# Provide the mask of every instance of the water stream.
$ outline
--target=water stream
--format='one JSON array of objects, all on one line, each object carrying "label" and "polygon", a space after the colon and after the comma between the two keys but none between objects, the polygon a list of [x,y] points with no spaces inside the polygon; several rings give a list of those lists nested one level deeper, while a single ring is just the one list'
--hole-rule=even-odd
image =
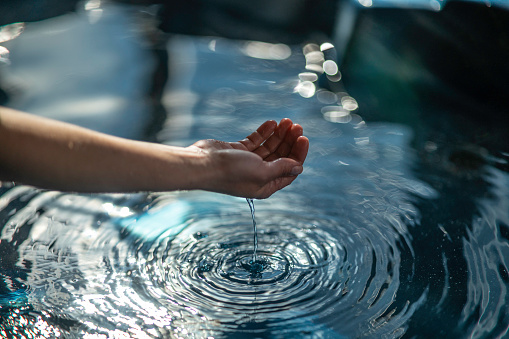
[{"label": "water stream", "polygon": [[247,197],[246,201],[247,200],[251,213],[253,225],[253,238],[254,236],[253,243],[253,253],[252,262],[253,264],[257,262],[258,239],[257,229],[255,215],[255,211],[254,200]]}]

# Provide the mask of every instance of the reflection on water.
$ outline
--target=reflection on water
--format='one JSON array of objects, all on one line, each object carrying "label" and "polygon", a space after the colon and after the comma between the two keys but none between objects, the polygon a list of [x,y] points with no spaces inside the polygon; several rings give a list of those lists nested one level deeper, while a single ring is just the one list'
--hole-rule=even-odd
[{"label": "reflection on water", "polygon": [[[290,117],[302,125],[312,144],[303,174],[290,186],[266,200],[256,201],[256,218],[243,199],[201,192],[118,195],[82,195],[40,190],[4,183],[0,187],[0,332],[1,336],[86,338],[251,337],[302,338],[496,337],[505,335],[508,328],[509,193],[508,156],[502,145],[481,146],[450,144],[451,138],[466,132],[452,122],[444,133],[435,128],[433,111],[418,127],[393,123],[376,123],[363,120],[364,97],[350,94],[335,61],[337,52],[331,43],[288,46],[234,42],[216,38],[180,38],[169,43],[170,51],[177,47],[172,67],[187,71],[173,73],[178,86],[166,88],[162,96],[166,108],[179,107],[190,114],[186,120],[176,113],[159,137],[173,138],[172,143],[185,145],[202,138],[241,139],[264,120]],[[170,131],[175,120],[179,127],[178,141]]]},{"label": "reflection on water", "polygon": [[[351,0],[352,3],[356,3],[362,7],[371,8],[371,7],[376,8],[410,8],[423,9],[435,11],[439,11],[443,9],[445,5],[449,2],[454,2],[454,0],[450,1],[451,0]],[[509,8],[509,4],[504,0],[464,0],[462,1],[477,2],[484,4],[488,6],[496,6],[505,7]]]}]

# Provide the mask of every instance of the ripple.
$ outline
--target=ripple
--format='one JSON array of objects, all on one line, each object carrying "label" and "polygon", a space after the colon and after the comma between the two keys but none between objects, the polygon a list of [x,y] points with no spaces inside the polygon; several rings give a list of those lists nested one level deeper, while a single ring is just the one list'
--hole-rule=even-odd
[{"label": "ripple", "polygon": [[253,261],[253,231],[248,219],[242,216],[223,218],[219,215],[193,221],[171,241],[165,236],[154,239],[151,243],[137,244],[128,255],[137,257],[140,281],[151,281],[146,286],[147,298],[166,299],[165,306],[173,316],[172,327],[203,334],[254,332],[253,325],[274,335],[295,335],[310,331],[336,337],[358,335],[365,332],[374,335],[391,333],[396,338],[404,332],[402,322],[412,314],[407,306],[397,314],[391,307],[399,284],[397,264],[399,252],[395,244],[388,243],[376,233],[347,221],[343,224],[331,218],[280,213],[276,215],[265,215],[260,218],[259,240],[256,261]]},{"label": "ripple", "polygon": [[[53,316],[73,320],[72,333],[116,335],[120,333],[139,336],[146,334],[155,337],[225,337],[251,334],[278,337],[307,337],[311,334],[318,337],[400,337],[404,334],[410,318],[425,299],[425,295],[405,304],[405,292],[400,292],[400,264],[404,245],[406,254],[412,251],[412,245],[406,241],[403,228],[394,227],[395,220],[403,217],[388,210],[384,216],[353,212],[344,216],[320,214],[303,208],[298,211],[284,204],[276,206],[261,204],[256,216],[258,224],[258,249],[255,261],[253,255],[253,225],[245,201],[196,199],[168,199],[138,206],[133,200],[103,198],[85,203],[88,198],[64,196],[52,197],[45,213],[32,227],[31,236],[23,250],[23,260],[32,263],[32,272],[28,279],[30,301],[34,308],[43,309]],[[52,205],[59,206],[66,201],[71,205],[87,206],[86,215],[96,215],[101,223],[76,216],[77,210],[70,210],[76,223],[65,223],[56,218]]]}]

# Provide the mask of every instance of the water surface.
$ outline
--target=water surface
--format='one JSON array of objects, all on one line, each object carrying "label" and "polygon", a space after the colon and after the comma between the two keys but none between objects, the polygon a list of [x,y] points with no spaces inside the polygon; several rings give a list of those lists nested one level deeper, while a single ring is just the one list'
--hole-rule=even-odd
[{"label": "water surface", "polygon": [[[172,114],[159,137],[165,142],[184,146],[204,137],[238,141],[267,119],[291,118],[302,125],[311,145],[304,172],[293,184],[266,200],[256,201],[256,216],[243,199],[203,192],[84,195],[40,190],[4,182],[0,187],[0,333],[17,337],[110,337],[159,338],[174,337],[205,338],[266,337],[282,338],[435,337],[481,338],[505,336],[509,323],[506,307],[508,296],[509,203],[508,156],[502,145],[490,148],[450,145],[448,136],[464,133],[452,123],[448,132],[423,136],[422,130],[404,124],[364,121],[361,102],[352,97],[341,80],[334,91],[319,89],[317,72],[333,49],[333,45],[277,46],[219,39],[181,37],[168,44],[173,56],[174,77],[162,95],[162,104]],[[329,68],[329,79],[337,81],[340,75]],[[257,240],[253,237],[255,215]]]}]

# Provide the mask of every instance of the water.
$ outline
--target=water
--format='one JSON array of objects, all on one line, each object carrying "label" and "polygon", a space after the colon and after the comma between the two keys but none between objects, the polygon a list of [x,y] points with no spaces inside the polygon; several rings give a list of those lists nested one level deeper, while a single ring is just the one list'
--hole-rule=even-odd
[{"label": "water", "polygon": [[258,239],[256,223],[255,217],[255,213],[254,200],[249,198],[245,200],[247,200],[251,213],[253,224],[253,232],[254,236],[253,243],[253,253],[252,262],[256,264],[257,259]]},{"label": "water", "polygon": [[[504,125],[491,127],[489,134],[468,115],[455,116],[438,108],[435,101],[419,102],[427,118],[411,124],[364,121],[364,108],[375,88],[365,92],[349,84],[358,94],[347,93],[342,80],[333,91],[318,88],[309,71],[320,59],[320,46],[289,46],[290,56],[278,61],[260,45],[218,39],[181,37],[168,44],[173,53],[173,79],[161,99],[173,118],[160,135],[169,144],[188,145],[198,139],[239,140],[264,120],[289,117],[303,125],[311,145],[304,172],[293,184],[265,200],[258,200],[248,208],[244,199],[203,192],[185,192],[125,194],[74,194],[41,190],[4,182],[0,187],[0,336],[62,338],[112,337],[163,338],[173,337],[200,338],[272,337],[277,338],[428,338],[432,337],[477,338],[504,337],[508,327],[509,174]],[[376,47],[365,52],[363,57],[388,56],[381,45],[371,44]],[[15,45],[11,44],[12,76],[19,76]],[[393,113],[413,114],[407,96],[401,112],[391,105]],[[40,93],[27,85],[25,106]],[[13,41],[22,45],[23,34]],[[114,32],[131,32],[125,27]],[[350,73],[364,69],[351,67]]]},{"label": "water", "polygon": [[[251,259],[245,258],[241,260],[241,265],[244,269],[250,273],[251,278],[255,279],[263,276],[262,272],[269,269],[273,269],[273,265],[275,266],[277,265],[273,259],[264,257],[259,258],[257,255],[258,249],[258,234],[256,224],[255,214],[254,199],[247,198],[246,200],[249,206],[251,213],[253,225],[253,253]],[[253,283],[254,281],[249,282]]]}]

